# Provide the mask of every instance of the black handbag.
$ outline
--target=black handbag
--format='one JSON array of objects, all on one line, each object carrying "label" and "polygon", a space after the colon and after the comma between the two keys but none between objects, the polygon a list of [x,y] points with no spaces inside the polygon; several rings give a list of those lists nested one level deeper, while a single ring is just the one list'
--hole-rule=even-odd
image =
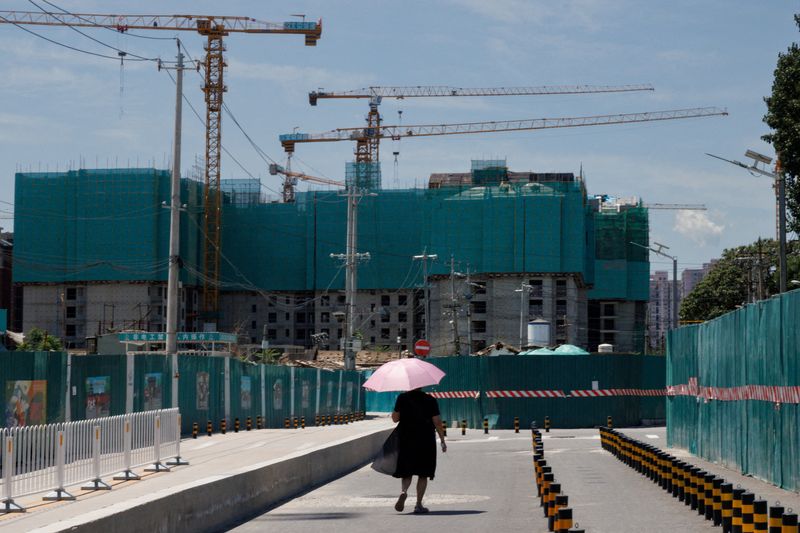
[{"label": "black handbag", "polygon": [[376,471],[390,476],[395,474],[397,468],[399,449],[399,428],[396,427],[384,443],[380,452],[373,462],[371,468]]}]

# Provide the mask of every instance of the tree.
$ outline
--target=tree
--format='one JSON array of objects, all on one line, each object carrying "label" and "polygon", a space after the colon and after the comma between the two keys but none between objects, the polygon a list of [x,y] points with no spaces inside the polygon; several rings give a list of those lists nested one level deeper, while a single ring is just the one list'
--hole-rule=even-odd
[{"label": "tree", "polygon": [[[702,321],[713,319],[759,298],[767,298],[779,292],[778,246],[775,240],[761,240],[752,244],[725,250],[721,258],[714,265],[709,273],[682,301],[679,314],[681,320]],[[789,255],[787,269],[789,279],[796,279],[800,273],[800,258],[793,253],[800,250],[798,241],[787,243]]]},{"label": "tree", "polygon": [[[775,71],[771,96],[764,98],[768,111],[763,120],[773,131],[761,138],[770,143],[778,154],[786,178],[787,218],[787,227],[789,231],[800,232],[800,46],[796,43],[792,43],[786,52],[780,54]],[[800,29],[800,15],[794,15],[795,22]]]},{"label": "tree", "polygon": [[63,346],[61,340],[47,333],[47,331],[34,327],[27,334],[23,343],[18,346],[18,350],[25,351],[59,351],[63,350]]}]

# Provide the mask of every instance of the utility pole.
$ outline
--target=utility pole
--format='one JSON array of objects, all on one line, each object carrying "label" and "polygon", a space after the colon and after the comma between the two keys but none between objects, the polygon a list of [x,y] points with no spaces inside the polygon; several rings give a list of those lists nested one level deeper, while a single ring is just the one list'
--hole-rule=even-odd
[{"label": "utility pole", "polygon": [[418,260],[422,261],[423,275],[423,286],[425,302],[424,310],[425,330],[425,340],[430,340],[430,323],[429,319],[430,305],[430,286],[428,280],[428,275],[427,264],[428,260],[435,261],[439,258],[437,254],[428,254],[425,248],[422,254],[418,255],[412,256],[412,260]]},{"label": "utility pole", "polygon": [[167,289],[166,343],[165,350],[172,360],[172,391],[171,406],[178,407],[178,379],[179,375],[177,353],[177,333],[179,298],[179,279],[181,262],[180,255],[180,222],[181,200],[180,190],[181,156],[183,83],[184,57],[181,51],[181,45],[178,40],[177,64],[173,67],[167,67],[159,61],[158,69],[174,69],[176,73],[175,117],[173,147],[173,161],[171,177],[170,212],[169,265]]},{"label": "utility pole", "polygon": [[[471,297],[469,302],[467,301],[466,311],[467,321],[468,349],[468,355],[471,355],[473,347],[472,331],[471,314]],[[466,280],[466,285],[470,294],[472,293],[472,286],[470,278],[470,272],[469,265],[467,265]]]},{"label": "utility pole", "polygon": [[345,195],[347,202],[347,231],[346,254],[330,254],[331,258],[345,261],[346,275],[345,296],[346,328],[344,343],[344,370],[355,370],[355,352],[353,344],[357,282],[357,265],[360,260],[370,260],[370,253],[357,253],[357,223],[358,203],[363,194],[354,184],[349,184]]},{"label": "utility pole", "polygon": [[661,256],[672,260],[673,264],[673,278],[671,304],[672,329],[678,329],[678,294],[677,271],[677,256],[670,256],[662,251],[670,248],[668,246],[655,242],[654,243],[657,248],[646,246],[632,241],[629,243],[642,248],[647,249]]},{"label": "utility pole", "polygon": [[454,348],[457,355],[461,355],[461,349],[458,328],[458,306],[455,288],[455,277],[454,256],[451,255],[450,283],[451,285],[451,320],[453,335]]},{"label": "utility pole", "polygon": [[522,349],[525,338],[525,311],[527,307],[526,302],[526,297],[529,293],[533,286],[522,281],[519,289],[515,289],[515,292],[519,292],[521,297],[520,304],[520,320],[519,343],[520,350]]},{"label": "utility pole", "polygon": [[760,168],[757,164],[771,165],[772,158],[747,149],[745,156],[753,160],[753,164],[749,165],[735,160],[729,160],[709,153],[705,154],[746,169],[753,175],[760,175],[773,178],[776,197],[777,237],[779,245],[779,290],[781,294],[787,291],[786,229],[785,176],[781,166],[779,153],[775,166],[775,173]]}]

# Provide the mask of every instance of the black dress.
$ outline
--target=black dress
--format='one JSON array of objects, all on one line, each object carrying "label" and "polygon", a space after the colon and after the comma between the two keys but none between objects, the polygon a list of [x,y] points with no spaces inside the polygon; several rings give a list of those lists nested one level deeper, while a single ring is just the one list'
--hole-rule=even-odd
[{"label": "black dress", "polygon": [[437,400],[420,390],[413,390],[399,395],[394,410],[400,414],[398,429],[399,435],[399,447],[397,469],[393,477],[404,478],[415,475],[434,479],[436,467],[436,430],[431,418],[440,414]]}]

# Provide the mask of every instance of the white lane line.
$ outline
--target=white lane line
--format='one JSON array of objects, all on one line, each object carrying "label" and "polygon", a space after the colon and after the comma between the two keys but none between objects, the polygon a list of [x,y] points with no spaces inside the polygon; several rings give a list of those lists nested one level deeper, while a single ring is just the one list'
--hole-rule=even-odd
[{"label": "white lane line", "polygon": [[201,444],[193,448],[195,450],[206,448],[217,444],[219,442],[215,441],[211,441],[203,444]]},{"label": "white lane line", "polygon": [[654,434],[646,434],[646,437],[650,439],[656,439],[661,438],[658,435]]}]

